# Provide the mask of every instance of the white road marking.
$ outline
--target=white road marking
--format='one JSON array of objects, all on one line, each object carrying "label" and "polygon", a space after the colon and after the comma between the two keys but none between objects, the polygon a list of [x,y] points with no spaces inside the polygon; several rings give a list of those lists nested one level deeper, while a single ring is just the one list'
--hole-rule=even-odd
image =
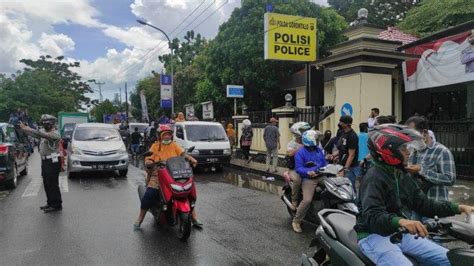
[{"label": "white road marking", "polygon": [[38,177],[34,177],[36,178],[33,178],[25,190],[22,196],[23,197],[32,197],[37,196],[39,192],[43,185],[43,181],[42,178]]},{"label": "white road marking", "polygon": [[65,173],[61,173],[63,174],[59,176],[59,183],[60,191],[63,192],[69,192],[68,185],[68,179],[66,173],[64,172]]}]

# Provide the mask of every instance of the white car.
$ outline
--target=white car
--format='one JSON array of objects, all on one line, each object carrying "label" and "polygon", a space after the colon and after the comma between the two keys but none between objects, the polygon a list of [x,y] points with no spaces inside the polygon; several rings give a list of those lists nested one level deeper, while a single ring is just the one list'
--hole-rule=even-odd
[{"label": "white car", "polygon": [[118,170],[120,176],[126,176],[128,171],[129,158],[126,147],[115,125],[98,123],[86,123],[77,125],[73,133],[71,142],[68,148],[68,152],[67,173],[69,178],[74,177],[77,173],[95,171],[113,171]]},{"label": "white car", "polygon": [[231,154],[231,148],[230,143],[222,124],[215,122],[191,121],[186,122],[177,122],[174,126],[174,140],[182,147],[187,150],[194,146],[194,150],[189,154],[192,156],[198,161],[198,165],[210,165],[221,166],[230,162]]}]

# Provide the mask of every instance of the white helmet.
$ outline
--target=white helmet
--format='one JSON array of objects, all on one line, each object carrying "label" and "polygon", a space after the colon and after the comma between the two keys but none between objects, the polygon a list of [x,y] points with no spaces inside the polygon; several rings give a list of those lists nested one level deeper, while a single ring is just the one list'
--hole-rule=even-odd
[{"label": "white helmet", "polygon": [[301,137],[303,133],[311,128],[310,124],[306,122],[297,122],[292,125],[290,129],[291,133],[300,137]]},{"label": "white helmet", "polygon": [[320,137],[322,134],[320,131],[314,130],[308,130],[303,133],[302,140],[303,145],[309,147],[315,147],[319,145],[319,141]]},{"label": "white helmet", "polygon": [[250,126],[251,125],[251,121],[249,119],[245,119],[244,121],[243,119],[243,126],[246,127]]}]

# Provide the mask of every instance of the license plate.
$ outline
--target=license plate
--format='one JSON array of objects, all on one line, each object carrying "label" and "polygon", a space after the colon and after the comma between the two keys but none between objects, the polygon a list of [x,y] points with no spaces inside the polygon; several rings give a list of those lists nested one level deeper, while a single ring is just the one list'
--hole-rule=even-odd
[{"label": "license plate", "polygon": [[111,168],[110,165],[102,164],[97,164],[99,165],[94,165],[93,168],[98,170],[102,170]]},{"label": "license plate", "polygon": [[206,161],[209,162],[217,162],[220,160],[217,158],[206,158]]}]

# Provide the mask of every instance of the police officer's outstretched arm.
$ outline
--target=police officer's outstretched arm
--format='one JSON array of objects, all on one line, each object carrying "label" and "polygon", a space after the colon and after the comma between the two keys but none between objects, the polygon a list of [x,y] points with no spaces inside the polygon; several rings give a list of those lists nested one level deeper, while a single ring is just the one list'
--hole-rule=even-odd
[{"label": "police officer's outstretched arm", "polygon": [[44,138],[50,141],[54,142],[60,140],[60,135],[54,130],[52,130],[56,121],[56,118],[52,116],[48,115],[42,115],[40,123],[44,125],[46,130],[47,131],[42,131],[33,129],[31,128],[27,125],[23,123],[20,123],[20,128],[27,134],[37,139]]}]

